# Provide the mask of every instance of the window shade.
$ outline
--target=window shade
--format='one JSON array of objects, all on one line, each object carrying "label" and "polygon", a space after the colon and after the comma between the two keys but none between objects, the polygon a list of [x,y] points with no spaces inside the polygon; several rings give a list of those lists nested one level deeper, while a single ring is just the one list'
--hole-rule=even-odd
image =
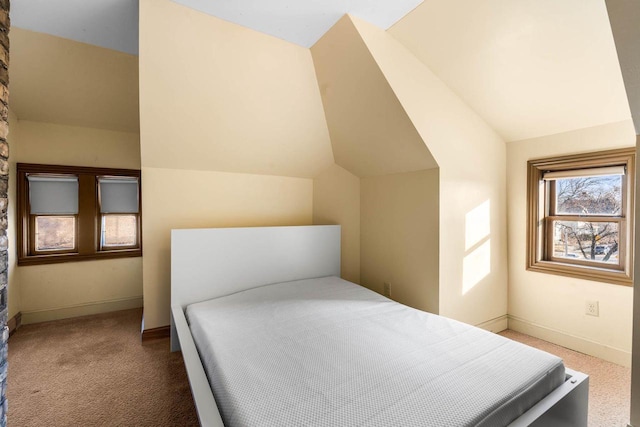
[{"label": "window shade", "polygon": [[74,215],[78,213],[78,178],[74,176],[65,177],[55,176],[32,175],[27,177],[29,184],[29,192],[30,214],[45,214]]},{"label": "window shade", "polygon": [[545,172],[543,175],[543,180],[549,180],[566,179],[597,176],[618,175],[625,175],[625,166],[612,166],[610,167],[606,167],[585,169],[567,170]]},{"label": "window shade", "polygon": [[99,178],[100,206],[101,213],[138,213],[139,202],[138,197],[138,178],[131,178],[119,177],[117,178]]}]

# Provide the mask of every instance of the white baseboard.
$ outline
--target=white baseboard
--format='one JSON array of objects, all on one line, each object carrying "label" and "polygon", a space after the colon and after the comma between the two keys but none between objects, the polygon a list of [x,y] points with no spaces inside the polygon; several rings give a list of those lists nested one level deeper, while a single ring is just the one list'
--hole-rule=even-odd
[{"label": "white baseboard", "polygon": [[507,314],[502,316],[498,317],[482,323],[475,325],[478,327],[494,333],[498,333],[508,329],[508,318]]},{"label": "white baseboard", "polygon": [[49,309],[29,311],[22,311],[22,325],[62,319],[103,313],[129,309],[138,308],[143,306],[143,297],[136,297],[113,300],[94,302],[64,307]]},{"label": "white baseboard", "polygon": [[579,352],[600,358],[607,361],[627,367],[631,367],[631,352],[609,346],[589,340],[585,338],[575,336],[565,332],[556,330],[540,325],[512,316],[508,316],[508,323],[509,329],[535,337],[561,346]]}]

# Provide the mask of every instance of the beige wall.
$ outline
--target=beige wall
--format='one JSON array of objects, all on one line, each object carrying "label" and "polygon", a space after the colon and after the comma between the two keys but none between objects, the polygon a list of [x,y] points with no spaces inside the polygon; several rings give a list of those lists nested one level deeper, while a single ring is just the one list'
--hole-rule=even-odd
[{"label": "beige wall", "polygon": [[311,49],[313,58],[336,163],[359,177],[384,175],[428,169],[438,166],[377,65],[350,19],[345,14]]},{"label": "beige wall", "polygon": [[169,325],[169,232],[171,228],[237,226],[297,225],[312,224],[313,178],[333,164],[333,156],[313,64],[309,50],[190,9],[167,0],[141,0],[140,8],[140,117],[143,182],[143,270],[146,329]]},{"label": "beige wall", "polygon": [[[437,169],[434,182],[425,177],[423,170],[438,166],[394,93],[350,18],[345,15],[311,48],[336,164],[314,180],[314,223],[337,223],[343,226],[342,276],[383,294],[383,282],[392,282],[392,297],[400,302],[434,312],[438,312],[438,234]],[[434,236],[435,246],[428,246],[427,232]]]},{"label": "beige wall", "polygon": [[137,56],[78,42],[63,38],[13,27],[10,32],[11,52],[11,84],[11,107],[20,119],[41,122],[133,132],[139,132],[138,108],[138,60]]},{"label": "beige wall", "polygon": [[[632,348],[632,355],[636,355],[632,358],[631,399],[631,425],[636,426],[640,425],[640,357],[637,356],[640,354],[640,292],[634,292],[633,301],[633,325]],[[640,174],[636,173],[636,181],[635,220],[637,224],[640,224],[640,199],[637,195],[640,187]],[[636,159],[640,158],[640,135],[636,135]],[[634,262],[634,271],[640,271],[640,257],[636,255]],[[640,233],[636,232],[635,239],[635,248],[640,248]],[[634,279],[634,287],[640,282],[640,278],[637,274]],[[636,110],[634,109],[635,122],[637,121]],[[636,224],[636,231],[638,227]]]},{"label": "beige wall", "polygon": [[506,328],[507,298],[506,192],[506,149],[504,141],[472,110],[422,63],[391,35],[363,21],[352,18],[363,39],[395,94],[438,164],[440,172],[439,209],[440,226],[439,263],[439,314],[494,330]]},{"label": "beige wall", "polygon": [[9,109],[9,125],[10,131],[7,139],[10,149],[9,163],[10,161],[9,180],[9,186],[8,221],[7,234],[9,243],[8,254],[8,300],[8,318],[10,319],[20,311],[21,304],[17,264],[16,235],[16,205],[15,201],[16,187],[16,172],[15,161],[13,157],[15,149],[19,144],[19,136],[18,121],[17,117],[13,111]]},{"label": "beige wall", "polygon": [[[622,73],[636,133],[636,156],[640,159],[640,76],[637,71],[640,64],[640,56],[637,51],[640,44],[640,28],[636,24],[640,19],[640,3],[621,0],[606,0],[606,6],[608,11]],[[631,402],[630,425],[640,426],[640,356],[640,304],[640,292],[634,292],[634,317],[632,352],[635,356],[632,361],[631,396]],[[640,277],[637,273],[640,269],[640,256],[635,256],[635,269],[634,288],[640,286]],[[635,216],[636,224],[640,224],[640,199],[636,196]],[[640,233],[636,233],[635,240],[635,247],[640,249]],[[640,186],[640,175],[636,172],[636,195]]]},{"label": "beige wall", "polygon": [[365,178],[361,179],[335,164],[313,180],[313,224],[340,224],[342,228],[341,276],[346,279],[358,283],[382,294],[384,281],[392,284],[391,297],[399,302],[437,314],[439,301],[438,262],[439,229],[438,214],[439,186],[438,169]]},{"label": "beige wall", "polygon": [[[142,306],[142,258],[130,258],[15,267],[16,252],[15,233],[15,163],[39,163],[97,167],[140,168],[139,135],[134,133],[58,125],[18,120],[12,113],[10,147],[11,176],[9,222],[11,229],[10,252],[12,260],[10,305],[12,315],[21,310],[24,323],[28,323]],[[19,296],[14,293],[17,288]]]},{"label": "beige wall", "polygon": [[312,178],[334,162],[311,55],[307,49],[191,9],[167,0],[142,0],[140,4],[140,120],[142,139],[142,160],[145,167],[236,172]]},{"label": "beige wall", "polygon": [[360,283],[360,258],[361,246],[360,242],[361,228],[361,188],[360,179],[338,165],[334,165],[313,179],[313,224],[322,225],[330,225],[337,224],[341,225],[341,277],[355,283]]},{"label": "beige wall", "polygon": [[20,308],[24,324],[133,308],[142,306],[142,263],[141,258],[118,259],[19,267]]},{"label": "beige wall", "polygon": [[384,292],[383,285],[385,281],[390,284],[391,298],[404,304],[429,312],[438,313],[439,305],[439,209],[438,205],[439,189],[438,168],[424,171],[363,178],[361,184],[361,284],[380,293]]},{"label": "beige wall", "polygon": [[54,164],[78,166],[119,168],[140,169],[140,151],[139,134],[134,132],[123,132],[81,127],[69,126],[22,120],[18,120],[18,126],[20,138],[18,146],[11,146],[11,162]]},{"label": "beige wall", "polygon": [[[633,292],[631,287],[589,281],[527,271],[525,267],[526,252],[526,169],[528,160],[542,157],[634,146],[635,134],[631,120],[528,140],[512,142],[507,145],[509,216],[509,327],[589,354],[628,366],[631,361],[632,304]],[[585,300],[599,300],[600,317],[585,316]]]},{"label": "beige wall", "polygon": [[206,171],[193,171],[142,167],[143,225],[144,252],[143,265],[144,287],[144,329],[152,329],[170,324],[170,230],[176,228],[197,228],[251,226],[308,225],[312,223],[313,181],[309,179],[254,175]]}]

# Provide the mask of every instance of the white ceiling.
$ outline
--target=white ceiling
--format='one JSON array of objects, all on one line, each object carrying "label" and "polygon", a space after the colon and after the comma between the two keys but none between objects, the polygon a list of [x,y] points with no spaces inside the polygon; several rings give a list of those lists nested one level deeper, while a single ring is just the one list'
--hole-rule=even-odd
[{"label": "white ceiling", "polygon": [[16,27],[39,32],[136,55],[138,54],[138,0],[19,0],[11,2],[11,24]]},{"label": "white ceiling", "polygon": [[310,47],[344,15],[349,13],[384,29],[388,28],[420,4],[424,0],[268,0],[172,0],[178,3],[231,22],[286,40],[305,47]]},{"label": "white ceiling", "polygon": [[[208,0],[172,0],[177,3],[217,17],[309,48],[344,14],[350,13],[381,28],[387,29],[421,3],[422,0]],[[21,0],[12,2],[11,9],[12,26],[53,35],[132,54],[138,54],[138,0]]]}]

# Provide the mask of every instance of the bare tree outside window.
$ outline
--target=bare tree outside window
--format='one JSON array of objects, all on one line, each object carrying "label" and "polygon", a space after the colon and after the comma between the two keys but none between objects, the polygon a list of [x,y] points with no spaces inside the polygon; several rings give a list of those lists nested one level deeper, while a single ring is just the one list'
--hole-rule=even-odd
[{"label": "bare tree outside window", "polygon": [[[569,216],[592,217],[620,217],[622,210],[622,177],[618,175],[608,176],[586,177],[566,179],[560,179],[555,182],[555,212],[557,216],[565,215]],[[576,258],[606,263],[618,264],[619,236],[618,222],[598,221],[570,221],[554,220],[553,241],[554,239],[553,253],[555,257]]]},{"label": "bare tree outside window", "polygon": [[527,165],[527,270],[628,286],[633,285],[634,249],[633,245],[635,190],[635,147],[620,149],[572,154],[528,160]]}]

